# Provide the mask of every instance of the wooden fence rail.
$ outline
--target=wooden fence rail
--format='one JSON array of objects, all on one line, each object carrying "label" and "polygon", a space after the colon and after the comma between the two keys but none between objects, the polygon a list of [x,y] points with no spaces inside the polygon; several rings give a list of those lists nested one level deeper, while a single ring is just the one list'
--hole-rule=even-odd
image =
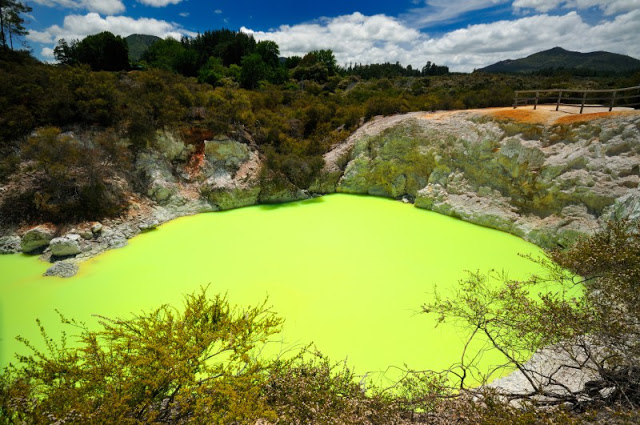
[{"label": "wooden fence rail", "polygon": [[[585,107],[605,107],[608,105],[610,111],[616,106],[633,107],[640,106],[640,86],[626,88],[605,90],[576,90],[564,89],[532,90],[516,90],[513,107],[515,109],[521,105],[527,105],[532,101],[536,110],[538,103],[550,100],[554,100],[557,112],[560,106],[576,106],[580,105],[580,114],[582,114]],[[536,94],[532,97],[520,97],[524,94]],[[571,101],[575,103],[564,103]]]}]

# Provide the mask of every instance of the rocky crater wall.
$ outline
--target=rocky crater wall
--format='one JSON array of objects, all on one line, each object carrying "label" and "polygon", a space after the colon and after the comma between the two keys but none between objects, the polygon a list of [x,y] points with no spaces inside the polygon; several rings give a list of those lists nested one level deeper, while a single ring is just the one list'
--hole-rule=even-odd
[{"label": "rocky crater wall", "polygon": [[611,218],[640,218],[640,113],[630,112],[562,117],[538,122],[523,118],[519,111],[484,110],[434,114],[413,114],[386,126],[380,125],[380,131],[352,139],[349,159],[335,190],[339,192],[367,194],[410,199],[416,206],[515,234],[543,247],[568,246],[580,235],[594,232],[604,220]]},{"label": "rocky crater wall", "polygon": [[145,183],[142,193],[132,194],[132,205],[123,217],[56,228],[45,225],[15,229],[1,229],[0,252],[42,253],[43,258],[58,263],[49,274],[72,275],[77,269],[75,263],[105,250],[125,245],[128,238],[179,216],[241,207],[261,203],[292,201],[334,192],[367,194],[405,200],[426,209],[515,234],[543,247],[568,246],[580,235],[592,233],[608,218],[640,218],[640,111],[576,115],[502,109],[413,114],[374,118],[324,156],[325,164],[318,178],[309,187],[301,188],[281,176],[275,176],[264,164],[264,159],[248,137],[221,137],[206,141],[199,148],[184,144],[176,134],[159,132],[151,150],[138,156],[135,171]]}]

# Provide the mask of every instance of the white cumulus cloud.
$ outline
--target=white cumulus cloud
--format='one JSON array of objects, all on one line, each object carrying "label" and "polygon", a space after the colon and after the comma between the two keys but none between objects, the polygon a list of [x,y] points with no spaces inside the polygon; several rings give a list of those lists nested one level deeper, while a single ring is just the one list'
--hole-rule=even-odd
[{"label": "white cumulus cloud", "polygon": [[48,48],[46,47],[41,50],[41,56],[48,60],[53,60],[54,58],[54,51],[52,48]]},{"label": "white cumulus cloud", "polygon": [[628,12],[640,9],[640,0],[575,0],[571,1],[567,1],[567,7],[576,7],[580,8],[597,7],[607,15],[614,15],[620,13]]},{"label": "white cumulus cloud", "polygon": [[559,7],[563,0],[515,0],[512,6],[516,9],[533,9],[539,12],[548,12]]},{"label": "white cumulus cloud", "polygon": [[156,7],[165,7],[170,4],[177,4],[183,1],[184,0],[137,0],[138,2],[149,6]]},{"label": "white cumulus cloud", "polygon": [[314,49],[332,49],[339,64],[396,62],[421,68],[428,61],[441,65],[447,65],[454,71],[466,72],[506,59],[520,58],[542,50],[560,46],[566,49],[584,52],[604,50],[640,57],[640,45],[637,41],[637,36],[640,32],[640,8],[594,25],[587,24],[575,10],[561,15],[542,14],[484,24],[473,25],[447,33],[438,37],[432,37],[397,19],[383,15],[366,16],[359,13],[331,18],[324,18],[315,22],[291,26],[282,26],[272,31],[256,31],[243,27],[242,31],[252,34],[259,40],[269,39],[279,44],[282,56],[303,55]]},{"label": "white cumulus cloud", "polygon": [[[108,31],[116,35],[125,36],[133,34],[143,34],[154,35],[164,38],[169,36],[178,39],[184,35],[195,36],[195,33],[183,29],[170,22],[149,18],[140,18],[136,19],[124,16],[112,16],[102,17],[96,13],[89,13],[85,15],[69,15],[65,17],[62,26],[54,25],[49,27],[43,31],[31,31],[27,38],[32,41],[47,43],[54,43],[63,38],[69,41],[82,38],[99,32]],[[47,57],[52,51],[52,47],[45,47],[41,52],[42,56]]]},{"label": "white cumulus cloud", "polygon": [[349,62],[384,62],[389,55],[393,55],[393,51],[410,49],[422,35],[419,31],[401,24],[397,19],[383,15],[366,16],[357,12],[350,15],[341,16],[334,18],[324,18],[316,22],[302,24],[291,26],[285,25],[274,31],[265,32],[257,31],[242,27],[241,31],[252,34],[259,40],[269,39],[275,41],[280,47],[282,55],[289,56],[302,56],[312,50],[319,49],[333,49],[339,62],[343,64]]},{"label": "white cumulus cloud", "polygon": [[512,6],[516,9],[532,9],[539,12],[547,12],[561,7],[565,9],[573,9],[582,10],[592,8],[596,8],[603,12],[605,15],[610,16],[622,13],[629,12],[640,9],[640,0],[515,0]]},{"label": "white cumulus cloud", "polygon": [[49,43],[53,42],[53,40],[51,34],[47,31],[46,31],[29,30],[29,32],[26,37],[29,41],[37,42],[38,43]]},{"label": "white cumulus cloud", "polygon": [[74,9],[84,9],[92,12],[96,12],[108,15],[124,12],[126,8],[121,0],[30,0],[36,3],[50,7],[60,7]]}]

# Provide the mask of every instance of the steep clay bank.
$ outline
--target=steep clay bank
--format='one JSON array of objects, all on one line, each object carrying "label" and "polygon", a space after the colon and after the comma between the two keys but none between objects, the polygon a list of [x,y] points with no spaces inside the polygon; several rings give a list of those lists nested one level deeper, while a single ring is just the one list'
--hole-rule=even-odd
[{"label": "steep clay bank", "polygon": [[579,115],[542,108],[538,110],[503,108],[433,113],[421,112],[373,119],[325,155],[325,165],[316,181],[307,188],[300,188],[282,177],[269,174],[261,156],[248,138],[237,135],[233,138],[221,137],[206,141],[200,149],[185,144],[174,134],[165,131],[157,134],[152,149],[138,156],[135,170],[145,181],[144,189],[131,195],[129,211],[120,218],[60,227],[47,225],[1,230],[0,252],[42,253],[45,259],[58,263],[49,273],[66,276],[75,273],[74,263],[108,249],[124,246],[129,238],[179,216],[234,208],[261,203],[294,201],[316,195],[337,192],[365,194],[411,200],[417,206],[518,235],[543,247],[567,246],[580,235],[595,231],[604,219],[614,217],[640,217],[640,112],[630,111]]}]

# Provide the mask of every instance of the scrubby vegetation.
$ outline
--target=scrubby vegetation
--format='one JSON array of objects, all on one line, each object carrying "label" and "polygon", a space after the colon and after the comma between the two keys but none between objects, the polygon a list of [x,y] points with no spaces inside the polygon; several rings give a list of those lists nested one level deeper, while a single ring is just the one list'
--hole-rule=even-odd
[{"label": "scrubby vegetation", "polygon": [[[437,298],[435,302],[424,306],[425,312],[439,315],[441,321],[451,320],[463,322],[470,330],[469,341],[479,338],[505,355],[507,366],[515,368],[527,382],[527,388],[517,391],[503,390],[499,398],[503,402],[518,400],[537,406],[564,406],[578,412],[617,408],[626,411],[628,422],[639,419],[640,395],[640,309],[638,285],[640,281],[640,223],[636,221],[612,221],[596,235],[581,240],[569,249],[549,252],[549,257],[536,260],[545,266],[546,274],[532,277],[526,281],[514,281],[494,273],[471,273],[452,298]],[[487,381],[491,376],[476,369],[477,353],[470,353],[451,369],[461,388],[468,388],[468,380]],[[527,364],[530,354],[543,349],[551,366]],[[501,282],[497,287],[489,282],[495,278]],[[581,378],[566,378],[574,373]]]},{"label": "scrubby vegetation", "polygon": [[58,222],[71,222],[105,216],[114,216],[126,208],[126,170],[128,153],[125,147],[118,143],[113,134],[103,133],[90,142],[75,139],[61,133],[58,128],[47,127],[28,138],[21,151],[22,159],[26,160],[21,169],[21,178],[28,179],[9,192],[0,206],[0,213],[7,222],[54,220]]}]

